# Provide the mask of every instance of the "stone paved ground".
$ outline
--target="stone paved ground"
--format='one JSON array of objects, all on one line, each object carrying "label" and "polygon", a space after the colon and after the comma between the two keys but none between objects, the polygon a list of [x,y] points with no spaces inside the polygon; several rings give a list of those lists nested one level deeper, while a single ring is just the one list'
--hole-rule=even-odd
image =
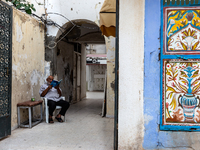
[{"label": "stone paved ground", "polygon": [[114,119],[110,118],[102,118],[100,115],[102,109],[103,97],[103,92],[87,92],[87,99],[84,100],[76,104],[71,105],[70,109],[67,111],[66,115],[67,121],[63,123],[60,123],[55,120],[54,124],[48,124],[43,121],[43,122],[37,125],[30,129],[28,128],[20,128],[13,130],[11,135],[4,139],[0,141],[0,150],[111,150],[113,149]]}]

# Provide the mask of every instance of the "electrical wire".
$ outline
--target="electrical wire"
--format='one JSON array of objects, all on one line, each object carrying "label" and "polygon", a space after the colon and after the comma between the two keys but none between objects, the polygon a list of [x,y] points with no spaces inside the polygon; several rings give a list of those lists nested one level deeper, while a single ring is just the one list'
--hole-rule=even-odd
[{"label": "electrical wire", "polygon": [[99,27],[90,27],[80,26],[76,24],[69,19],[63,15],[58,13],[50,12],[46,13],[49,14],[53,14],[61,16],[70,22],[77,27],[81,28],[79,27],[81,27],[89,29],[99,29]]},{"label": "electrical wire", "polygon": [[[71,23],[73,24],[71,25],[77,26],[75,27],[82,28],[80,27],[94,30],[95,29],[99,29],[99,27],[86,27],[82,25],[82,26],[76,24],[69,19],[63,15],[58,13],[50,12],[49,12],[45,14],[41,14],[43,15],[40,17],[37,15],[33,13],[31,14],[34,16],[38,18],[47,25],[52,25],[53,27],[53,25],[58,28],[58,27],[64,29],[66,28],[64,28],[55,22],[50,20],[47,20],[43,18],[46,14],[53,14],[61,16],[67,20]],[[62,30],[61,32],[63,33]]]},{"label": "electrical wire", "polygon": [[55,22],[50,20],[47,20],[43,18],[44,16],[44,14],[40,17],[37,15],[33,13],[32,14],[32,15],[38,18],[44,23],[47,25],[53,26],[57,27],[63,34],[63,31],[59,29],[61,28],[62,29],[64,30],[66,28],[64,28]]},{"label": "electrical wire", "polygon": [[65,28],[64,28],[55,22],[51,20],[48,20],[44,18],[46,15],[47,14],[53,14],[61,16],[66,19],[73,25],[69,31],[56,42],[54,41],[50,41],[48,45],[46,46],[50,49],[51,49],[55,48],[58,43],[59,42],[71,32],[74,28],[75,27],[81,28],[81,27],[94,30],[95,29],[99,29],[99,27],[87,27],[78,25],[73,22],[69,19],[63,15],[58,13],[49,12],[45,14],[41,14],[43,15],[40,17],[37,15],[33,13],[31,14],[41,20],[44,24],[51,26],[54,26],[58,28],[61,33],[63,33],[63,31],[61,29],[65,30]]},{"label": "electrical wire", "polygon": [[[52,41],[50,41],[47,47],[50,49],[52,49],[56,47],[57,43],[58,43],[66,36],[72,31],[75,26],[74,24],[73,27],[63,36],[61,36],[63,37],[56,42]],[[53,46],[49,46],[52,44],[55,44]]]},{"label": "electrical wire", "polygon": [[57,13],[49,12],[45,14],[52,14],[59,15],[66,19],[74,25],[78,27],[81,27],[79,26],[74,23],[69,19],[61,14]]}]

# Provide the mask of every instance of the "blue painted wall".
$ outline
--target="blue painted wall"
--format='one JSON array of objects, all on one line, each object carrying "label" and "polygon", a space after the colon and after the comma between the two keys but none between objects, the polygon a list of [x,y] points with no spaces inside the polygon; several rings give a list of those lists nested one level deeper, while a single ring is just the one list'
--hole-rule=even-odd
[{"label": "blue painted wall", "polygon": [[162,131],[159,130],[160,118],[160,62],[159,58],[160,48],[160,42],[161,10],[161,0],[145,0],[145,37],[144,70],[144,113],[145,125],[143,145],[144,149],[163,149],[167,148],[174,149],[174,148],[181,149],[200,149],[200,132],[184,132]]},{"label": "blue painted wall", "polygon": [[150,148],[156,148],[158,143],[159,118],[160,106],[160,63],[159,59],[160,45],[160,18],[161,20],[160,13],[161,9],[160,8],[160,0],[146,0],[145,3],[145,44],[144,51],[145,49],[144,55],[145,59],[144,64],[144,108],[145,128],[145,132],[143,146],[145,149]]}]

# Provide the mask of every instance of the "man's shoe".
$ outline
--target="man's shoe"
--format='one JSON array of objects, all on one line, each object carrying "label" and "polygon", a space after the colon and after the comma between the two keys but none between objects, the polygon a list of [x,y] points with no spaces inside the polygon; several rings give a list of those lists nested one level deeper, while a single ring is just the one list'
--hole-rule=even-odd
[{"label": "man's shoe", "polygon": [[49,118],[49,123],[54,123],[53,119],[51,118]]},{"label": "man's shoe", "polygon": [[61,118],[60,116],[60,118],[56,117],[54,117],[58,120],[57,121],[62,123],[63,121]]}]

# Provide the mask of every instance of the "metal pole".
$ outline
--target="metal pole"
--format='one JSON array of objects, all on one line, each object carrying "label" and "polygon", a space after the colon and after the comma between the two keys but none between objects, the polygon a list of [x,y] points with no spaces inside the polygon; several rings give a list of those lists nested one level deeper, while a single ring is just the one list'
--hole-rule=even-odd
[{"label": "metal pole", "polygon": [[119,64],[119,0],[116,0],[116,37],[115,41],[116,39],[115,46],[115,109],[114,126],[114,150],[118,150],[118,80]]}]

